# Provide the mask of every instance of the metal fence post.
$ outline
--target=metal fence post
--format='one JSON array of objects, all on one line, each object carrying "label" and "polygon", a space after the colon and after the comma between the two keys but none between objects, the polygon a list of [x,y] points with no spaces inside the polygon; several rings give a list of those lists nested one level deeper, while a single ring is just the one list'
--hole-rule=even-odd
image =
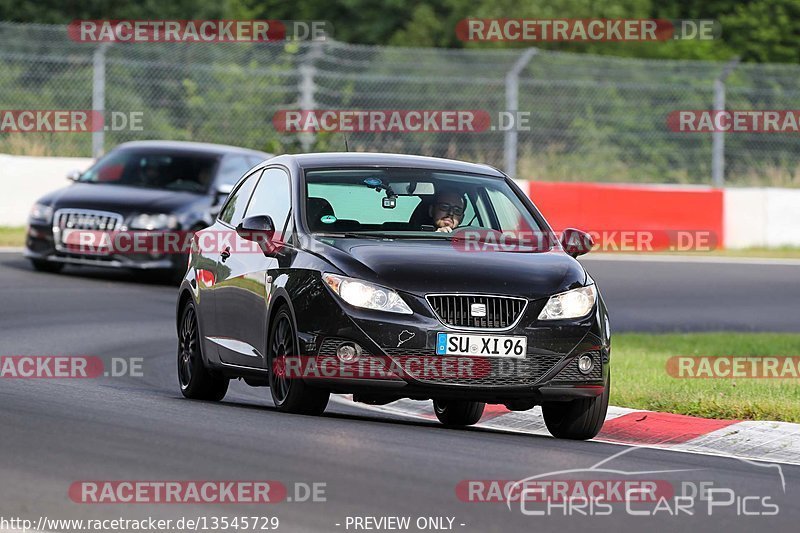
[{"label": "metal fence post", "polygon": [[[713,186],[719,188],[724,186],[725,163],[724,144],[724,132],[715,130],[712,134],[712,182]],[[713,108],[715,116],[719,113],[725,111],[725,81],[732,71],[738,64],[741,59],[737,56],[727,63],[720,74],[714,81],[714,99]]]},{"label": "metal fence post", "polygon": [[534,48],[529,48],[519,57],[510,70],[506,73],[505,82],[506,112],[512,113],[514,122],[513,126],[504,132],[504,164],[505,172],[512,178],[516,178],[517,168],[518,144],[517,118],[516,114],[519,109],[519,76],[521,72],[527,65],[533,56],[538,53],[538,49]]},{"label": "metal fence post", "polygon": [[[314,78],[316,72],[315,61],[321,57],[323,52],[321,41],[313,41],[310,45],[310,50],[302,65],[298,69],[300,73],[299,96],[299,104],[300,110],[304,112],[314,110],[316,106],[314,94],[316,89]],[[309,152],[314,142],[314,134],[310,133],[300,133],[300,141],[303,152]]]},{"label": "metal fence post", "polygon": [[[105,111],[105,83],[106,85],[105,66],[106,53],[111,43],[105,42],[100,44],[93,54],[93,77],[92,108],[95,116],[99,115],[104,117]],[[94,130],[92,134],[92,158],[99,158],[103,153],[104,149],[105,131],[104,132],[105,125],[101,126],[93,122]]]}]

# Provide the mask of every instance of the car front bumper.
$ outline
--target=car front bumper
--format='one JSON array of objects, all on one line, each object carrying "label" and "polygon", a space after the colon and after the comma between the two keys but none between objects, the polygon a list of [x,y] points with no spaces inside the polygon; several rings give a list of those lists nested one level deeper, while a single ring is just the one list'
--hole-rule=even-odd
[{"label": "car front bumper", "polygon": [[25,249],[23,253],[26,258],[57,263],[97,267],[140,270],[166,270],[184,267],[174,254],[86,254],[70,253],[57,249],[54,241],[52,229],[47,226],[30,225],[27,230]]},{"label": "car front bumper", "polygon": [[[521,318],[513,328],[503,331],[468,331],[472,334],[525,336],[528,342],[527,353],[521,358],[450,356],[436,355],[437,333],[468,333],[462,329],[449,327],[438,319],[424,297],[409,295],[405,298],[414,311],[413,315],[381,313],[354,308],[341,303],[330,293],[314,306],[315,312],[299,313],[298,325],[306,350],[305,355],[314,357],[319,361],[337,361],[338,375],[304,377],[306,381],[340,392],[349,392],[390,397],[431,398],[457,398],[508,404],[523,400],[530,404],[602,395],[606,385],[610,364],[610,345],[605,307],[600,296],[591,315],[579,320],[543,322],[536,319],[547,300],[530,300]],[[357,343],[362,350],[361,359],[377,358],[394,373],[375,379],[374,373],[362,374],[354,363],[352,373],[346,372],[348,366],[336,360],[336,351],[340,344]],[[443,359],[475,359],[466,372],[443,371]],[[591,355],[595,363],[588,375],[578,371],[577,359],[584,354]],[[319,316],[324,316],[326,326],[323,330],[303,329],[303,323],[320,324]]]}]

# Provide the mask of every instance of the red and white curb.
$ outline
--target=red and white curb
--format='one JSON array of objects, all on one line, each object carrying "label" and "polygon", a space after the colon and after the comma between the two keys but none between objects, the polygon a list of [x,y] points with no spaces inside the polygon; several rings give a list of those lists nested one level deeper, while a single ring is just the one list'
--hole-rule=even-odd
[{"label": "red and white curb", "polygon": [[[604,427],[594,441],[665,449],[682,452],[800,465],[800,424],[764,421],[719,420],[609,406]],[[526,434],[549,436],[539,406],[529,411],[512,412],[500,405],[487,405],[483,418],[475,427]],[[436,419],[430,401],[418,401],[403,399],[384,406],[356,405],[370,411],[430,421]],[[350,396],[331,396],[336,403],[353,405]]]}]

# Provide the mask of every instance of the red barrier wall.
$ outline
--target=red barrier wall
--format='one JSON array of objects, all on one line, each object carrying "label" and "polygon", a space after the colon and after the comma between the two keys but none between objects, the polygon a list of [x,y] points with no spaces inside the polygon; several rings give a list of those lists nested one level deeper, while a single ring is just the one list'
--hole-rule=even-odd
[{"label": "red barrier wall", "polygon": [[723,191],[718,189],[658,186],[539,182],[530,180],[528,194],[556,231],[571,227],[591,232],[600,251],[616,251],[620,249],[635,249],[640,251],[677,250],[689,251],[723,247]]}]

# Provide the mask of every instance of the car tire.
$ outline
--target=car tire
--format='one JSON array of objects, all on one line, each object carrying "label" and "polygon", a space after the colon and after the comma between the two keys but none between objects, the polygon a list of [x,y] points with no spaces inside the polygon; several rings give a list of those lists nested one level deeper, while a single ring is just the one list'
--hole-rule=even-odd
[{"label": "car tire", "polygon": [[178,330],[178,378],[181,391],[184,397],[192,399],[214,401],[219,401],[223,399],[229,386],[229,379],[213,374],[205,365],[201,354],[199,330],[194,304],[190,301],[184,307],[182,312]]},{"label": "car tire", "polygon": [[271,395],[277,411],[295,414],[318,415],[323,413],[331,396],[329,391],[308,386],[302,379],[292,379],[285,374],[286,365],[282,363],[281,357],[299,356],[298,341],[289,307],[283,304],[277,311],[270,327],[268,347],[269,385]]},{"label": "car tire", "polygon": [[585,398],[564,402],[543,402],[542,407],[543,417],[548,430],[555,437],[560,439],[581,440],[587,440],[595,437],[600,431],[604,423],[608,406],[611,381],[609,373],[605,386],[605,390],[602,395],[591,398]]},{"label": "car tire", "polygon": [[31,262],[34,269],[39,272],[58,273],[64,268],[64,264],[50,261],[33,259]]},{"label": "car tire", "polygon": [[481,419],[485,407],[485,403],[481,402],[458,400],[433,400],[434,411],[439,421],[446,426],[456,427],[474,425]]}]

